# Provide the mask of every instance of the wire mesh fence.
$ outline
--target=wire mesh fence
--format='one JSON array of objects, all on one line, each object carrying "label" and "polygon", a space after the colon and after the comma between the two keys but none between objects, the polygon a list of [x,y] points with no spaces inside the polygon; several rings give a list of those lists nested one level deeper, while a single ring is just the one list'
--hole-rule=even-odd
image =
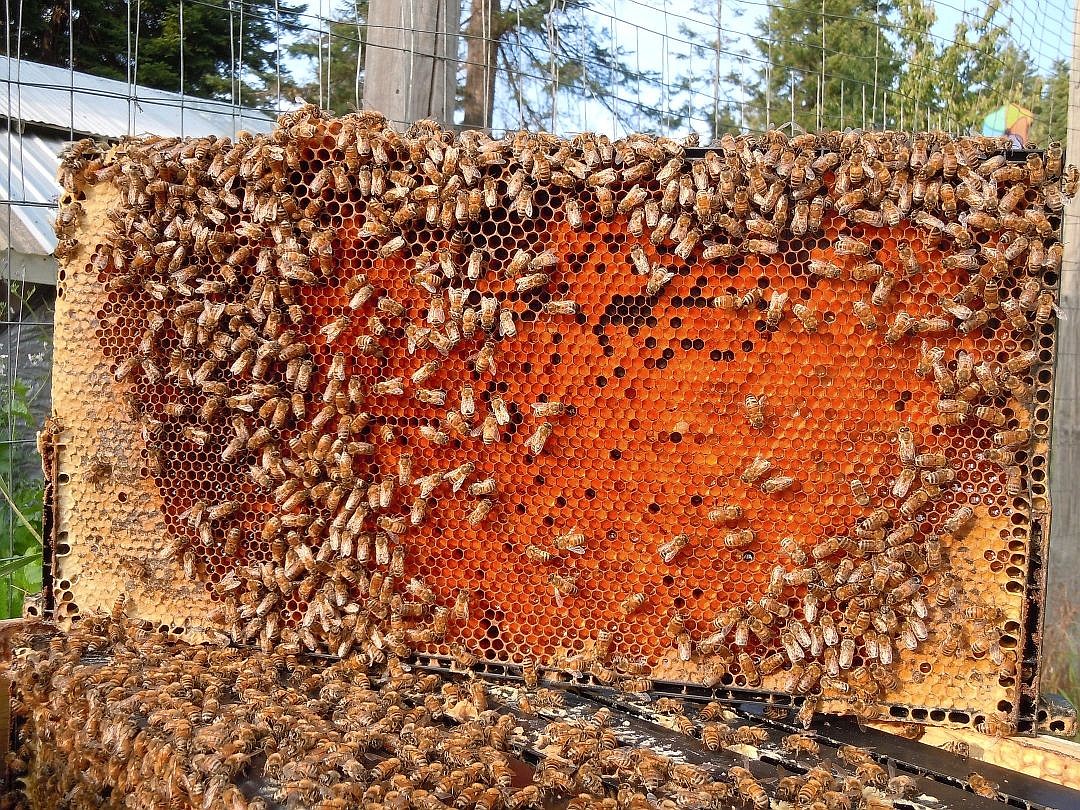
[{"label": "wire mesh fence", "polygon": [[[54,179],[58,153],[71,141],[87,136],[107,140],[138,134],[234,136],[239,130],[266,131],[279,113],[309,102],[340,114],[375,105],[404,127],[411,119],[431,115],[445,125],[503,131],[542,129],[567,134],[592,130],[616,137],[640,130],[681,137],[693,132],[706,144],[728,131],[848,129],[934,129],[1008,134],[1020,145],[1067,138],[1073,7],[1067,0],[927,2],[920,0],[520,0],[323,0],[294,4],[278,0],[69,0],[65,3],[9,2],[3,5],[4,54],[0,69],[0,113],[5,119],[0,154],[4,291],[0,304],[0,613],[17,615],[24,594],[38,588],[42,478],[33,438],[49,409],[49,365],[56,268],[51,222],[60,190]],[[1066,263],[1062,308],[1080,322],[1075,264]],[[1072,418],[1075,387],[1059,385],[1059,419]],[[1060,458],[1072,458],[1073,430],[1067,424],[1057,445]],[[1055,543],[1064,560],[1077,561],[1070,536]],[[1078,353],[1065,336],[1062,357]]]}]

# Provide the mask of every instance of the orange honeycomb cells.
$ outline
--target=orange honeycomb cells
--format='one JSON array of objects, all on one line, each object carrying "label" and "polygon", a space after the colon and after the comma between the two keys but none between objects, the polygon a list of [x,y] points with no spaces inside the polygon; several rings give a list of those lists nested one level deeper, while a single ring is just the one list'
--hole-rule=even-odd
[{"label": "orange honeycomb cells", "polygon": [[944,643],[971,666],[984,661],[1013,713],[1033,493],[1041,510],[1053,348],[1052,304],[1061,250],[1045,187],[1060,184],[1060,156],[1050,149],[1035,167],[1006,162],[1000,141],[892,134],[741,137],[690,160],[683,145],[666,139],[520,135],[501,141],[419,125],[403,137],[369,114],[329,120],[306,108],[283,118],[276,133],[229,142],[132,141],[103,157],[69,159],[70,186],[110,180],[123,192],[90,261],[105,294],[98,339],[134,409],[171,535],[166,547],[223,605],[215,616],[232,640],[382,656],[419,650],[519,664],[530,655],[549,668],[589,669],[601,680],[631,679],[650,666],[658,677],[757,687],[759,674],[739,662],[783,661],[764,686],[865,702],[890,692],[897,661],[916,668],[928,645]]}]

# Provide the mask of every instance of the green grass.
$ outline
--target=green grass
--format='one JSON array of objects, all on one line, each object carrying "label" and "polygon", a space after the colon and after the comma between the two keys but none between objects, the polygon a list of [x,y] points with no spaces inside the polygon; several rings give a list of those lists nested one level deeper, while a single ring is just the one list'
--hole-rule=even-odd
[{"label": "green grass", "polygon": [[[8,480],[19,461],[15,454],[26,455],[28,444],[5,442],[0,438],[0,618],[13,618],[21,615],[23,596],[39,592],[42,585],[42,520],[44,485],[40,479],[20,480]],[[0,425],[8,437],[36,428],[29,408],[26,388],[19,383],[15,383],[0,412]]]}]

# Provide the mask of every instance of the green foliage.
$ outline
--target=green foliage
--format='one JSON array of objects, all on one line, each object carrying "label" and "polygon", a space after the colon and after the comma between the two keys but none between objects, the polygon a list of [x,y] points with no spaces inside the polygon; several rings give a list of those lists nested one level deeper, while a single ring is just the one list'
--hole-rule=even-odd
[{"label": "green foliage", "polygon": [[[12,618],[20,615],[24,595],[40,592],[42,584],[42,525],[44,488],[41,479],[11,481],[17,460],[14,456],[21,445],[0,440],[0,618]],[[20,429],[32,431],[35,425],[30,411],[26,387],[16,381],[0,409],[0,425],[4,430],[5,437],[19,434]]]},{"label": "green foliage", "polygon": [[317,103],[339,115],[358,109],[363,95],[364,56],[367,33],[368,0],[350,0],[339,5],[334,14],[335,19],[324,26],[324,30],[307,32],[289,48],[290,55],[308,62],[314,77],[312,81],[300,84],[295,90],[308,102]]},{"label": "green foliage", "polygon": [[893,86],[899,76],[901,61],[898,44],[885,27],[893,5],[869,0],[785,0],[770,7],[768,14],[759,24],[759,36],[753,43],[762,62],[749,88],[751,114],[749,124],[759,128],[792,120],[805,130],[832,129],[850,125],[861,116],[863,94],[867,99],[867,116],[873,112],[875,93]]},{"label": "green foliage", "polygon": [[[225,3],[219,5],[171,0],[140,0],[139,4],[116,0],[73,0],[73,13],[69,22],[68,4],[36,0],[25,0],[18,4],[5,4],[0,10],[0,24],[14,32],[21,23],[22,41],[9,43],[14,53],[17,46],[22,57],[64,67],[69,66],[69,45],[74,69],[112,79],[127,80],[129,67],[134,70],[136,45],[138,50],[138,83],[157,88],[205,97],[231,98],[235,80],[233,74],[242,53],[241,93],[244,104],[255,105],[268,102],[276,90],[276,38],[298,32],[301,6],[270,0],[244,0],[242,24],[239,4]],[[181,86],[181,6],[183,10],[183,80]],[[235,9],[230,22],[229,8]]]}]

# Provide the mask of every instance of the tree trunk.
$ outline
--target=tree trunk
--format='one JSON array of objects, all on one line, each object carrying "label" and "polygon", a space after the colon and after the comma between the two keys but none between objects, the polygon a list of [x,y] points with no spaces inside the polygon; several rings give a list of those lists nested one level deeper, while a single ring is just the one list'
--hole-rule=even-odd
[{"label": "tree trunk", "polygon": [[467,42],[465,80],[463,93],[464,127],[478,129],[490,129],[492,125],[498,46],[502,33],[500,0],[471,0],[471,11],[466,33]]},{"label": "tree trunk", "polygon": [[365,59],[364,108],[381,111],[397,127],[404,128],[417,119],[431,118],[445,125],[453,124],[457,60],[457,32],[459,25],[459,0],[412,0],[408,4],[396,0],[371,0],[368,15],[369,28]]}]

